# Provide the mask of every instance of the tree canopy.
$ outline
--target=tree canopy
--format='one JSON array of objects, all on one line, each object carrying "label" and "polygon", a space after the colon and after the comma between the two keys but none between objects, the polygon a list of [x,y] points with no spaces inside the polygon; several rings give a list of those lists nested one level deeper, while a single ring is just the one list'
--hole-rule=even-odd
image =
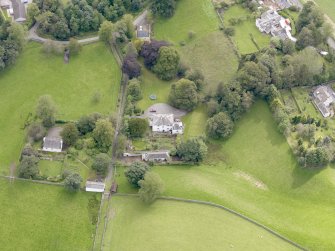
[{"label": "tree canopy", "polygon": [[104,152],[108,152],[110,148],[112,145],[114,134],[114,129],[112,125],[108,120],[104,119],[101,119],[96,122],[96,126],[94,130],[93,131],[93,138],[95,141],[97,147],[100,151]]},{"label": "tree canopy", "polygon": [[230,118],[226,113],[222,112],[219,113],[215,115],[207,121],[207,126],[206,128],[208,136],[215,139],[224,139],[230,136],[233,131],[234,124]]},{"label": "tree canopy", "polygon": [[195,163],[200,162],[204,159],[207,154],[207,147],[203,140],[199,138],[192,138],[194,139],[189,139],[185,142],[181,142],[176,148],[176,153],[182,160]]},{"label": "tree canopy", "polygon": [[73,123],[67,123],[63,128],[61,134],[64,144],[68,146],[71,146],[75,144],[79,136],[79,132],[75,124]]},{"label": "tree canopy", "polygon": [[65,188],[70,191],[76,191],[80,189],[80,186],[82,181],[82,177],[77,173],[72,173],[67,176],[64,181]]},{"label": "tree canopy", "polygon": [[133,162],[125,171],[125,175],[127,179],[130,184],[136,187],[139,187],[139,181],[144,179],[146,172],[150,170],[149,166],[142,162]]},{"label": "tree canopy", "polygon": [[197,107],[198,103],[198,99],[197,88],[194,82],[191,81],[187,79],[181,79],[176,83],[172,84],[169,96],[169,101],[171,105],[177,108],[182,109],[189,111],[191,111]]},{"label": "tree canopy", "polygon": [[105,175],[108,169],[111,159],[108,155],[104,153],[101,153],[96,156],[95,157],[92,165],[92,169],[94,169],[98,174]]},{"label": "tree canopy", "polygon": [[173,16],[175,11],[176,5],[176,0],[153,0],[151,7],[151,9],[154,15],[155,15],[167,18]]},{"label": "tree canopy", "polygon": [[140,188],[139,190],[139,194],[140,198],[144,203],[148,203],[149,204],[153,202],[163,193],[164,189],[164,184],[160,177],[157,173],[151,172],[147,172],[144,177],[144,179],[139,181]]},{"label": "tree canopy", "polygon": [[161,80],[171,80],[176,77],[178,69],[180,58],[178,52],[173,48],[172,47],[162,46],[159,50],[159,55],[156,63],[154,67],[153,66],[153,70]]},{"label": "tree canopy", "polygon": [[36,114],[39,119],[41,119],[43,126],[48,127],[50,127],[54,125],[55,121],[56,106],[55,105],[51,97],[52,96],[46,95],[39,97],[38,103],[36,109]]}]

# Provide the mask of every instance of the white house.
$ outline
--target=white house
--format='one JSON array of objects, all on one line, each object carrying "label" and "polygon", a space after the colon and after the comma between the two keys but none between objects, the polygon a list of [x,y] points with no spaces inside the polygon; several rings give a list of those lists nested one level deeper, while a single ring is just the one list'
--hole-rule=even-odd
[{"label": "white house", "polygon": [[61,138],[55,137],[44,137],[43,140],[43,146],[42,150],[44,151],[51,152],[60,152],[62,151],[63,141]]},{"label": "white house", "polygon": [[283,17],[276,12],[278,11],[272,10],[268,10],[261,15],[261,17],[256,19],[256,25],[260,31],[266,33],[266,34],[270,34],[275,37],[278,37],[283,40],[288,39],[289,39],[295,43],[297,39],[292,36],[291,31],[291,27],[290,20]]},{"label": "white house", "polygon": [[168,161],[170,158],[169,152],[165,151],[160,151],[162,152],[148,152],[142,153],[142,160],[145,161],[152,161],[159,162]]},{"label": "white house", "polygon": [[329,117],[333,115],[334,113],[333,109],[331,105],[331,104],[335,103],[335,94],[333,90],[330,87],[326,86],[318,86],[313,93],[313,101],[316,106],[323,116],[324,117]]},{"label": "white house", "polygon": [[152,128],[153,133],[154,132],[158,132],[176,134],[183,134],[183,123],[178,119],[174,119],[174,115],[172,114],[152,114],[149,118],[149,124]]},{"label": "white house", "polygon": [[88,192],[96,192],[103,193],[105,189],[105,183],[101,182],[90,181],[86,181],[85,191],[86,190]]},{"label": "white house", "polygon": [[136,33],[137,38],[138,38],[144,41],[150,41],[150,25],[148,24],[145,24],[137,26]]}]

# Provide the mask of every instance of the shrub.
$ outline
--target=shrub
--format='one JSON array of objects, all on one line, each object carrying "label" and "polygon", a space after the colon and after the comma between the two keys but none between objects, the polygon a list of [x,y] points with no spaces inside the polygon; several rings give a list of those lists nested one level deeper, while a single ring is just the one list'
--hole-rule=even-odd
[{"label": "shrub", "polygon": [[101,119],[96,122],[96,126],[93,132],[93,138],[95,141],[97,147],[100,151],[104,152],[108,152],[108,151],[112,145],[114,134],[114,129],[110,121],[103,119]]},{"label": "shrub", "polygon": [[179,156],[182,160],[195,163],[199,162],[203,160],[207,154],[207,147],[203,140],[199,138],[194,138],[181,143],[177,145],[176,152],[177,156]]},{"label": "shrub", "polygon": [[129,136],[133,138],[142,137],[148,128],[148,123],[147,119],[137,118],[130,118],[128,122],[128,130]]},{"label": "shrub", "polygon": [[180,61],[180,57],[178,53],[174,48],[164,46],[159,49],[159,55],[157,59],[157,61],[154,67],[153,66],[153,70],[161,80],[170,80],[176,77],[179,64]]},{"label": "shrub", "polygon": [[46,135],[46,131],[42,124],[38,122],[34,122],[29,126],[28,131],[27,133],[29,138],[33,140],[35,142],[42,140],[45,135]]},{"label": "shrub", "polygon": [[230,118],[226,113],[222,112],[221,112],[211,117],[213,118],[208,119],[206,128],[208,136],[215,139],[224,139],[230,136],[233,131],[234,124]]},{"label": "shrub", "polygon": [[127,74],[129,77],[131,79],[139,77],[141,74],[141,67],[139,63],[138,63],[135,55],[133,54],[128,54],[124,59],[123,61],[122,68],[123,73]]},{"label": "shrub", "polygon": [[55,118],[56,108],[51,96],[47,95],[46,95],[39,97],[38,103],[36,109],[36,114],[39,119],[41,119],[43,126],[48,127],[49,127],[53,126],[55,122]]},{"label": "shrub", "polygon": [[92,132],[95,128],[97,120],[101,119],[103,116],[99,113],[93,113],[89,115],[82,116],[77,123],[77,127],[79,132],[83,135],[88,134],[86,133]]}]

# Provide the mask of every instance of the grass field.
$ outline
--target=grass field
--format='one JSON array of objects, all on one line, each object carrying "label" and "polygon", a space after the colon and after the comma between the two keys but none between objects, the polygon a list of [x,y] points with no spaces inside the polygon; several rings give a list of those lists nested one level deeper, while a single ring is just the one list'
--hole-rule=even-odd
[{"label": "grass field", "polygon": [[168,251],[169,250],[181,251],[196,250],[231,250],[295,250],[292,246],[254,225],[223,210],[207,206],[180,202],[159,200],[151,206],[147,206],[140,202],[138,198],[120,197],[113,197],[111,202],[114,206],[113,211],[113,218],[107,227],[107,231],[105,235],[103,250],[113,250],[134,251],[145,250],[149,251],[154,250]]},{"label": "grass field", "polygon": [[[29,113],[34,112],[38,97],[45,94],[51,95],[57,105],[58,110],[57,119],[73,120],[78,119],[81,115],[93,112],[112,113],[116,108],[120,79],[120,72],[112,54],[108,52],[104,45],[100,43],[85,46],[80,54],[76,57],[72,57],[69,64],[63,64],[63,56],[54,56],[48,57],[41,53],[41,46],[34,43],[29,43],[15,65],[0,74],[0,136],[1,140],[0,151],[0,174],[8,173],[10,164],[17,161],[24,140],[24,130],[22,130],[25,121]],[[95,104],[92,101],[92,96],[98,92],[102,95],[99,103]]]},{"label": "grass field", "polygon": [[[158,103],[167,103],[171,84],[174,81],[164,81],[157,78],[155,74],[151,72],[142,65],[142,71],[141,78],[142,82],[141,86],[143,97],[143,99],[138,102],[138,107],[144,110],[151,106],[152,105]],[[155,94],[157,98],[156,100],[152,100],[148,97],[153,94]]]},{"label": "grass field", "polygon": [[[238,65],[238,60],[233,47],[228,38],[224,36],[222,31],[219,31],[219,20],[211,3],[209,0],[184,0],[178,2],[175,15],[169,19],[160,19],[155,22],[154,29],[154,38],[161,40],[166,40],[172,42],[180,52],[182,61],[193,68],[202,71],[208,84],[205,91],[214,91],[220,82],[226,82],[230,81],[237,69]],[[191,31],[195,33],[194,38],[189,38],[188,34]],[[185,44],[183,46],[179,45],[181,41]]]},{"label": "grass field", "polygon": [[[319,6],[321,10],[331,18],[334,23],[335,21],[335,2],[332,0],[312,0]],[[303,2],[307,2],[307,0],[303,0]]]},{"label": "grass field", "polygon": [[205,135],[205,126],[208,118],[207,115],[206,107],[207,106],[204,105],[200,106],[195,110],[183,117],[182,120],[185,126],[183,137],[186,138],[198,137],[199,136]]},{"label": "grass field", "polygon": [[[256,26],[254,18],[250,18],[237,25],[233,26],[235,29],[235,34],[233,37],[234,42],[235,42],[238,49],[241,54],[247,54],[252,53],[258,51],[256,46],[251,39],[251,35],[253,36],[259,48],[263,48],[268,46],[270,42],[270,36],[261,33]],[[224,12],[223,15],[225,26],[231,26],[228,21],[232,18],[245,18],[252,14],[248,10],[244,8],[239,5],[234,5]]]},{"label": "grass field", "polygon": [[1,250],[18,250],[35,251],[54,250],[65,251],[69,250],[78,251],[86,251],[91,250],[93,243],[93,237],[95,229],[95,224],[92,224],[92,219],[96,217],[98,208],[89,207],[89,199],[99,206],[99,196],[82,192],[72,194],[66,191],[63,187],[59,187],[16,181],[11,185],[7,180],[0,179],[0,216],[1,220],[0,229],[1,236],[0,241]]},{"label": "grass field", "polygon": [[[335,248],[334,242],[335,234],[332,230],[335,224],[335,220],[332,216],[335,199],[333,195],[335,191],[335,169],[330,167],[320,171],[304,170],[299,167],[286,140],[279,132],[266,103],[257,102],[251,110],[239,121],[231,138],[224,142],[213,142],[209,147],[209,155],[205,163],[199,166],[175,166],[155,167],[154,171],[158,172],[167,185],[165,195],[187,198],[195,198],[225,205],[242,213],[254,219],[279,232],[285,236],[312,250],[331,250]],[[123,176],[124,171],[120,170],[119,182],[121,191],[128,192],[135,192],[129,186]]]}]

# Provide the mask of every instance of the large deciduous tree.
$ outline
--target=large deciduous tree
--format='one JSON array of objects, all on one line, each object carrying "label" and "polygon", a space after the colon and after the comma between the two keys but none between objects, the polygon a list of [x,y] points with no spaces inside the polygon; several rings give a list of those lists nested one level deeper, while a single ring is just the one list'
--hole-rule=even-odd
[{"label": "large deciduous tree", "polygon": [[203,140],[199,138],[193,138],[179,144],[176,149],[176,153],[182,160],[195,163],[200,162],[204,159],[207,154],[207,147]]},{"label": "large deciduous tree", "polygon": [[130,137],[133,138],[142,137],[148,128],[148,123],[147,119],[137,118],[130,118],[128,122],[128,132]]},{"label": "large deciduous tree", "polygon": [[136,78],[140,76],[141,74],[141,67],[137,60],[136,56],[133,54],[129,54],[124,58],[122,66],[122,71],[129,76],[130,79]]},{"label": "large deciduous tree", "polygon": [[111,160],[109,156],[108,155],[104,153],[101,153],[96,156],[95,157],[92,165],[92,169],[94,169],[98,174],[105,175],[107,171]]},{"label": "large deciduous tree", "polygon": [[70,191],[76,191],[80,189],[80,186],[82,181],[82,177],[77,173],[72,173],[65,178],[64,183],[66,189]]},{"label": "large deciduous tree", "polygon": [[139,190],[139,194],[140,198],[144,203],[148,203],[149,204],[153,202],[163,193],[164,189],[164,184],[160,177],[157,173],[149,172],[147,172],[144,177],[144,179],[139,181],[140,188]]},{"label": "large deciduous tree", "polygon": [[96,126],[93,132],[93,138],[95,141],[97,147],[100,151],[104,152],[108,152],[108,151],[112,145],[114,133],[114,129],[110,121],[103,119],[101,119],[96,122]]},{"label": "large deciduous tree", "polygon": [[168,44],[168,43],[164,41],[159,41],[153,40],[150,42],[144,42],[142,46],[141,45],[140,56],[144,58],[144,63],[147,68],[151,69],[156,63],[157,59],[159,55],[159,51],[162,46],[167,46]]},{"label": "large deciduous tree", "polygon": [[73,123],[69,123],[65,125],[61,133],[61,135],[65,145],[70,146],[74,145],[76,142],[79,136],[79,132],[75,124]]},{"label": "large deciduous tree", "polygon": [[38,103],[36,109],[36,114],[39,119],[41,119],[43,126],[48,127],[50,127],[54,125],[55,121],[56,106],[55,105],[51,97],[52,96],[46,95],[39,97]]},{"label": "large deciduous tree", "polygon": [[176,5],[176,1],[174,0],[155,0],[152,2],[151,9],[154,15],[155,15],[167,18],[173,16],[175,11]]},{"label": "large deciduous tree", "polygon": [[226,113],[222,112],[221,112],[211,117],[213,118],[208,119],[206,128],[208,136],[215,139],[224,139],[230,136],[233,131],[234,124],[230,118]]},{"label": "large deciduous tree", "polygon": [[144,163],[142,162],[133,162],[125,171],[125,175],[127,179],[130,184],[136,187],[139,187],[139,181],[144,179],[144,177],[147,171],[150,170],[150,167]]},{"label": "large deciduous tree", "polygon": [[21,161],[19,165],[19,177],[21,177],[27,179],[34,179],[38,177],[39,175],[38,162],[38,158],[37,158],[33,155],[30,156],[24,155],[21,160]]},{"label": "large deciduous tree", "polygon": [[161,80],[171,80],[176,77],[178,69],[180,58],[178,52],[173,48],[164,46],[159,49],[159,55],[156,63],[154,67],[153,66],[153,70]]},{"label": "large deciduous tree", "polygon": [[197,107],[198,101],[197,87],[196,87],[195,83],[187,79],[181,79],[176,83],[172,84],[169,96],[169,101],[171,105],[177,108],[186,110],[187,111],[191,111]]}]

